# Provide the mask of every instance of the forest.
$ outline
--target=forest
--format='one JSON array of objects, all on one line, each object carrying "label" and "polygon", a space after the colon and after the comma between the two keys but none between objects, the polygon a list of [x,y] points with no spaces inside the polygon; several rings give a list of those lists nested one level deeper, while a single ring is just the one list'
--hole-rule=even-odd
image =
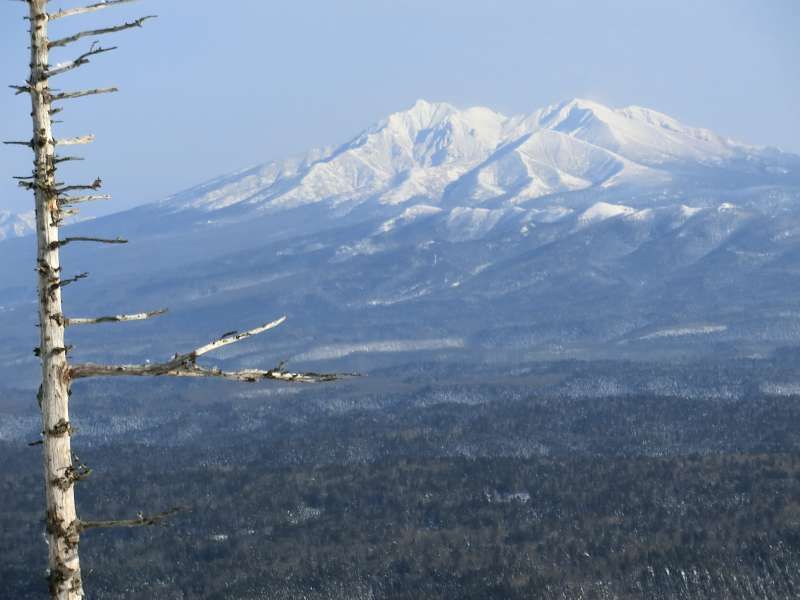
[{"label": "forest", "polygon": [[[94,472],[77,486],[83,518],[131,517],[181,509],[161,526],[84,533],[84,575],[96,598],[241,598],[245,599],[422,598],[795,598],[800,590],[800,396],[759,392],[758,378],[781,378],[790,363],[783,357],[767,363],[673,365],[672,375],[701,390],[685,396],[638,392],[618,395],[578,394],[586,375],[602,372],[632,382],[666,380],[668,368],[636,363],[553,363],[491,380],[476,367],[475,378],[425,365],[405,368],[405,380],[392,373],[314,388],[159,382],[145,393],[129,381],[76,386],[76,453]],[[38,598],[45,589],[39,455],[25,421],[34,411],[25,393],[9,391],[4,398],[5,423],[17,422],[18,429],[0,429],[5,468],[0,476],[3,582],[11,598]],[[718,389],[717,378],[729,379],[737,371],[741,393]]]}]

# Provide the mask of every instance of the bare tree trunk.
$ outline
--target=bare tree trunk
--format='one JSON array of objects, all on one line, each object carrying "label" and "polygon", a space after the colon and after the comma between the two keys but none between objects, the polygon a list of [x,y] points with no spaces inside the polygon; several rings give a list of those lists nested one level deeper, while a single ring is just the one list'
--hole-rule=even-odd
[{"label": "bare tree trunk", "polygon": [[20,185],[34,191],[36,212],[38,293],[40,344],[36,351],[42,362],[42,382],[38,396],[42,416],[46,505],[46,537],[48,545],[49,588],[51,600],[79,600],[84,597],[78,549],[81,533],[89,529],[157,525],[175,513],[176,509],[145,517],[141,512],[135,519],[117,519],[101,521],[80,521],[76,514],[74,484],[88,476],[90,470],[83,464],[74,465],[71,447],[72,428],[69,415],[70,381],[86,377],[136,376],[215,377],[250,382],[268,379],[300,383],[315,383],[338,379],[342,375],[307,372],[290,372],[283,368],[283,363],[272,369],[252,369],[229,371],[197,364],[198,358],[213,351],[271,330],[286,321],[284,317],[240,333],[234,331],[189,352],[177,353],[167,362],[138,365],[68,364],[65,327],[146,320],[164,314],[165,310],[97,317],[68,318],[62,313],[62,287],[86,277],[85,273],[63,279],[58,249],[75,241],[123,245],[127,240],[81,236],[59,239],[59,227],[63,218],[76,213],[75,204],[111,198],[106,195],[69,195],[78,190],[98,190],[102,185],[100,178],[86,185],[65,185],[56,180],[56,167],[59,163],[82,159],[74,156],[56,156],[56,147],[92,143],[94,135],[54,139],[52,115],[61,110],[52,103],[117,91],[116,87],[52,93],[48,79],[89,63],[89,57],[114,50],[92,44],[88,50],[73,60],[50,67],[48,50],[66,46],[82,39],[141,27],[152,15],[111,27],[82,31],[57,40],[48,39],[48,21],[81,15],[128,3],[135,0],[100,0],[96,4],[63,10],[47,15],[47,0],[24,0],[29,6],[31,60],[29,80],[23,85],[12,85],[18,94],[30,93],[32,106],[33,137],[28,141],[8,141],[4,143],[31,147],[35,155],[33,175],[16,177]]},{"label": "bare tree trunk", "polygon": [[47,519],[47,540],[49,547],[49,580],[51,597],[60,600],[76,600],[84,597],[78,552],[79,522],[76,517],[69,409],[69,384],[61,296],[61,273],[58,238],[58,195],[55,179],[55,143],[52,131],[50,93],[46,76],[49,64],[48,16],[46,10],[46,0],[29,0],[31,63],[29,84],[32,103],[35,197],[37,241],[38,300],[40,332],[39,352],[42,360],[42,381],[39,397],[42,415]]}]

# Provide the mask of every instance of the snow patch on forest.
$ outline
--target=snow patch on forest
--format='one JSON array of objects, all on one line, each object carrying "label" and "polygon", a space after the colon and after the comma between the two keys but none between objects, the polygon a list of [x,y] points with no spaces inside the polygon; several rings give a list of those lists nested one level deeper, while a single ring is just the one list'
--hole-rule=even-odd
[{"label": "snow patch on forest", "polygon": [[461,338],[436,338],[434,339],[408,340],[391,340],[367,342],[356,344],[338,344],[321,346],[293,357],[292,361],[311,361],[336,359],[359,353],[386,353],[439,350],[446,349],[459,349],[465,347],[465,340]]},{"label": "snow patch on forest", "polygon": [[644,340],[668,337],[676,337],[692,335],[700,335],[718,333],[727,331],[728,325],[703,325],[701,326],[668,328],[659,330],[640,337],[637,339]]},{"label": "snow patch on forest", "polygon": [[760,386],[762,393],[777,396],[800,396],[800,383],[765,383]]}]

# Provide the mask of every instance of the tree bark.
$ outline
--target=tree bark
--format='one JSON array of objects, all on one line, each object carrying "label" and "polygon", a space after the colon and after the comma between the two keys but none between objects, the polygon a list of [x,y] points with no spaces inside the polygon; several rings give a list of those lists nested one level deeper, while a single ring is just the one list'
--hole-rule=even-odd
[{"label": "tree bark", "polygon": [[33,134],[32,143],[35,156],[35,195],[37,242],[38,300],[40,332],[39,352],[42,364],[42,382],[39,398],[42,414],[44,465],[46,493],[46,536],[49,549],[49,586],[51,598],[61,600],[78,600],[84,597],[78,552],[79,528],[75,505],[69,400],[68,366],[64,338],[64,323],[61,299],[61,270],[59,254],[58,199],[55,177],[55,144],[52,131],[51,112],[51,95],[48,84],[49,52],[47,0],[29,0],[31,62],[30,93],[32,104]]}]

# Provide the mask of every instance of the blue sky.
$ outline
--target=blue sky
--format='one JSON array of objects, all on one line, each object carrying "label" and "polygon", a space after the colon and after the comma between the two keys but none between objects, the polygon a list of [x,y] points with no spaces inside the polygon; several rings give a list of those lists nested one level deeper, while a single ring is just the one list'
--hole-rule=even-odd
[{"label": "blue sky", "polygon": [[[512,115],[563,99],[582,96],[615,106],[637,104],[663,111],[689,124],[707,127],[730,137],[800,153],[800,80],[798,76],[800,8],[795,0],[325,0],[227,0],[144,0],[126,6],[54,23],[55,33],[92,28],[151,13],[160,15],[143,29],[103,38],[103,44],[121,47],[58,81],[63,90],[119,84],[121,94],[69,101],[58,133],[65,136],[95,133],[99,142],[81,149],[88,161],[64,170],[62,178],[71,181],[102,176],[116,200],[99,211],[117,210],[161,198],[219,174],[322,145],[340,143],[391,112],[410,106],[416,99],[445,100],[460,106],[482,104]],[[8,84],[23,82],[28,61],[24,4],[0,3],[0,48],[3,78]],[[0,209],[30,210],[32,199],[9,179],[28,170],[31,158],[21,147],[0,147]],[[10,92],[0,95],[0,138],[29,139],[28,99]],[[53,61],[65,60],[88,46],[89,41],[60,52]],[[53,8],[77,6],[78,2],[52,0]]]}]

